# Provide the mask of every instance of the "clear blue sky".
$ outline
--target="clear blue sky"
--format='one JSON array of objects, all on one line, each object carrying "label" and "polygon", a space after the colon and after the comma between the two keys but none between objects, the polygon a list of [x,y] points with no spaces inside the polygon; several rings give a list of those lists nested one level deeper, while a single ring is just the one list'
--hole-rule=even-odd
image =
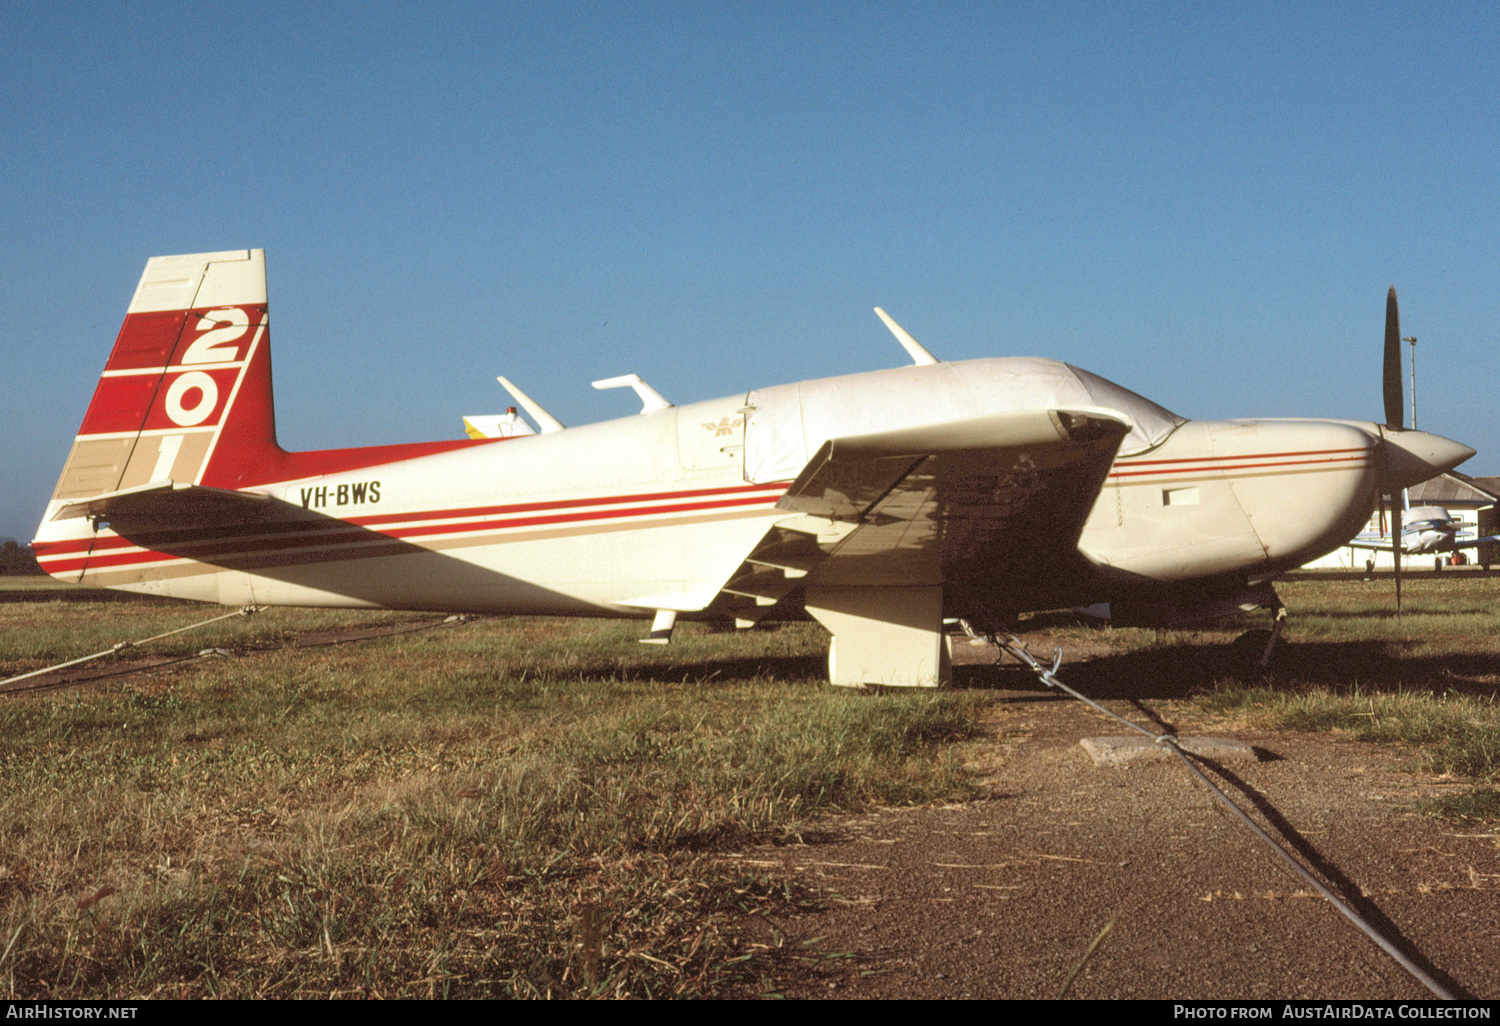
[{"label": "clear blue sky", "polygon": [[907,361],[870,309],[881,304],[942,359],[1047,354],[1094,370],[1191,417],[1299,415],[1380,419],[1379,356],[1386,286],[1401,292],[1404,333],[1418,336],[1419,424],[1479,449],[1464,471],[1500,474],[1495,335],[1500,318],[1500,8],[1491,3],[605,3],[421,4],[7,3],[0,7],[7,56],[0,64],[0,337],[11,448],[0,466],[0,534],[30,539],[148,256],[250,247],[267,249],[280,441],[295,450],[459,436],[461,414],[499,412],[510,402],[493,379],[504,372],[570,425],[636,412],[633,394],[590,390],[589,380],[635,370],[676,403]]}]

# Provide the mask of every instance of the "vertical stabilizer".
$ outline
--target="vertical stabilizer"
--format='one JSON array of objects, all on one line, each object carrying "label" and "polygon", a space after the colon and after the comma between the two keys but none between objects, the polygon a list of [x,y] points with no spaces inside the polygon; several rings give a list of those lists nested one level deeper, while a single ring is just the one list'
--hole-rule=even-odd
[{"label": "vertical stabilizer", "polygon": [[99,523],[73,513],[58,519],[66,506],[75,511],[83,501],[152,485],[235,487],[237,482],[284,455],[276,445],[272,401],[264,250],[244,250],[149,259],[33,544],[43,569],[65,580],[84,580],[99,536]]},{"label": "vertical stabilizer", "polygon": [[[147,265],[55,491],[53,501],[78,499],[163,481],[233,487],[239,465],[267,457],[276,451],[271,392],[265,264],[262,249],[152,258]],[[216,465],[214,455],[218,450],[235,453],[235,467]]]}]

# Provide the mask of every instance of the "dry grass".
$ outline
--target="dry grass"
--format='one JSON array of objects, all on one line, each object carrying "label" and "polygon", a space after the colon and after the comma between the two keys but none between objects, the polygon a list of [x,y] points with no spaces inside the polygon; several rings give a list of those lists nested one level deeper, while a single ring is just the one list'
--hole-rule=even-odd
[{"label": "dry grass", "polygon": [[[402,614],[279,610],[172,639],[162,651],[232,648],[238,656],[90,691],[0,704],[0,991],[6,998],[267,997],[713,996],[758,994],[789,964],[838,954],[779,948],[769,930],[746,932],[747,919],[815,906],[823,897],[735,867],[723,854],[750,841],[794,835],[812,818],[837,811],[969,796],[974,786],[963,761],[996,706],[1032,684],[1016,671],[965,668],[969,689],[934,694],[854,695],[822,685],[825,637],[810,624],[728,634],[685,624],[667,649],[637,645],[641,624],[498,618],[317,650],[281,647],[290,637],[374,624],[411,625],[436,619]],[[1072,626],[1066,616],[1036,618],[1052,640],[1116,654],[1067,665],[1064,678],[1097,696],[1189,700],[1195,716],[1404,744],[1424,767],[1493,784],[1496,776],[1500,582],[1478,574],[1409,584],[1403,621],[1388,616],[1388,585],[1296,580],[1280,588],[1292,612],[1292,646],[1271,678],[1235,665],[1225,644],[1234,632],[1102,631]],[[166,603],[0,602],[0,674],[6,675],[211,615],[212,610]],[[1443,815],[1493,816],[1493,790],[1482,788]]]},{"label": "dry grass", "polygon": [[[961,694],[865,696],[832,691],[816,680],[821,640],[810,626],[722,636],[689,626],[668,651],[635,645],[639,625],[498,619],[338,648],[265,650],[303,622],[316,630],[390,615],[280,612],[207,639],[248,653],[168,678],[0,707],[0,992],[8,997],[575,996],[696,996],[757,991],[763,972],[793,955],[741,939],[746,916],[802,908],[817,897],[735,869],[720,856],[726,845],[794,831],[812,815],[970,793],[954,742],[979,735],[976,697]],[[82,648],[201,615],[197,609],[102,603],[91,610],[30,608],[93,632]],[[54,647],[61,628],[41,623],[23,629],[13,606],[6,670]]]}]

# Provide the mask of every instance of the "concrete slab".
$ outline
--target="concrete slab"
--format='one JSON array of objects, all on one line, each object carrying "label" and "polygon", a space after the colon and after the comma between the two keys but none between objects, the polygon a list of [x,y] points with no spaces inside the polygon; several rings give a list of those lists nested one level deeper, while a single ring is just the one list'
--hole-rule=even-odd
[{"label": "concrete slab", "polygon": [[[1168,746],[1158,744],[1143,735],[1084,738],[1080,743],[1089,754],[1096,766],[1119,766],[1136,762],[1174,760],[1175,756]],[[1180,737],[1177,741],[1184,751],[1220,762],[1257,762],[1259,757],[1251,745],[1233,739]]]}]

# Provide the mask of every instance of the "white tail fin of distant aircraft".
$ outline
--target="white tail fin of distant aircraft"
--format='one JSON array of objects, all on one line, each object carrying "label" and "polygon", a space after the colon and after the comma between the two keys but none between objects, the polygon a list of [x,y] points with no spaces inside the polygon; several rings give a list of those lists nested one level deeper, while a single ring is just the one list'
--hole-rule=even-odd
[{"label": "white tail fin of distant aircraft", "polygon": [[471,439],[496,438],[506,438],[535,433],[531,426],[521,419],[515,407],[510,407],[504,415],[467,415],[463,417],[465,432]]}]

